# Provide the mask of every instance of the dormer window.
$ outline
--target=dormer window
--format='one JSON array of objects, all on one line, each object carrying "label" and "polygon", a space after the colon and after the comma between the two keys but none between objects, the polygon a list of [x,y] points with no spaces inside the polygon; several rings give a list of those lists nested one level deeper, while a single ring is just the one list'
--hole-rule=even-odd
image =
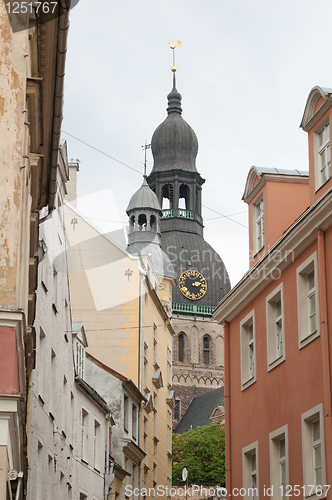
[{"label": "dormer window", "polygon": [[80,342],[76,341],[76,347],[75,366],[76,372],[79,377],[83,379],[84,379],[85,356],[85,349],[83,345]]},{"label": "dormer window", "polygon": [[330,135],[329,122],[317,133],[318,159],[318,174],[319,178],[318,187],[322,186],[331,176],[331,171],[330,148]]},{"label": "dormer window", "polygon": [[255,253],[257,253],[263,248],[264,244],[264,218],[263,201],[262,197],[253,205],[254,211],[254,219],[255,223],[254,225]]}]

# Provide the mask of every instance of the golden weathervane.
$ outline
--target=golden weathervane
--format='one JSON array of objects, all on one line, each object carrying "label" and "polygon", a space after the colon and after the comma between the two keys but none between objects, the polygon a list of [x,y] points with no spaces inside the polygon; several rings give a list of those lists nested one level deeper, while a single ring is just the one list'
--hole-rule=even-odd
[{"label": "golden weathervane", "polygon": [[178,40],[173,43],[172,41],[169,41],[170,48],[173,50],[173,65],[171,69],[173,73],[177,71],[177,69],[175,65],[175,54],[174,50],[177,46],[181,46],[182,45],[180,40]]}]

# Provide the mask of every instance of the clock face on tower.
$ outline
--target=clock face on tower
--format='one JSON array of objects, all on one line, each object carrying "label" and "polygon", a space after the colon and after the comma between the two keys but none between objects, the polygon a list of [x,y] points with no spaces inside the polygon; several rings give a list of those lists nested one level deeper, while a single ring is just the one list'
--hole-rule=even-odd
[{"label": "clock face on tower", "polygon": [[207,281],[201,273],[194,269],[184,271],[179,278],[179,288],[182,294],[187,298],[191,300],[198,300],[202,298],[205,294],[207,289]]}]

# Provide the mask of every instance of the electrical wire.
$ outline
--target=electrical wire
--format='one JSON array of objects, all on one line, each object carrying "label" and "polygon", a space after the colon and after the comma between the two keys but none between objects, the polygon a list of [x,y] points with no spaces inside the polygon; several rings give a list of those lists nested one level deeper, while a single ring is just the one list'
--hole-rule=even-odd
[{"label": "electrical wire", "polygon": [[[101,150],[84,141],[69,133],[63,130],[61,132],[71,137],[89,147],[94,150],[111,159],[136,172],[142,175],[142,172],[115,158]],[[225,218],[247,229],[249,228],[245,225],[233,219],[232,219],[228,216],[224,215],[219,212],[204,205],[203,206],[203,207],[216,213],[221,217],[217,217],[219,218]],[[103,220],[101,219],[94,219],[97,220]],[[209,220],[214,220],[212,219],[206,219]]]}]

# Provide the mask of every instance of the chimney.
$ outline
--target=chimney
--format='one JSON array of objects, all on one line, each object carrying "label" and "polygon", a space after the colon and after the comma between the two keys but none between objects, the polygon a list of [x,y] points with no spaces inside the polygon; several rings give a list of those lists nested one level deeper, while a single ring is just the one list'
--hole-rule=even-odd
[{"label": "chimney", "polygon": [[77,196],[77,173],[79,170],[79,163],[80,162],[76,161],[74,162],[70,162],[68,163],[69,169],[69,180],[66,185],[67,190],[66,201],[70,202],[76,209],[77,207],[77,202],[76,204]]}]

